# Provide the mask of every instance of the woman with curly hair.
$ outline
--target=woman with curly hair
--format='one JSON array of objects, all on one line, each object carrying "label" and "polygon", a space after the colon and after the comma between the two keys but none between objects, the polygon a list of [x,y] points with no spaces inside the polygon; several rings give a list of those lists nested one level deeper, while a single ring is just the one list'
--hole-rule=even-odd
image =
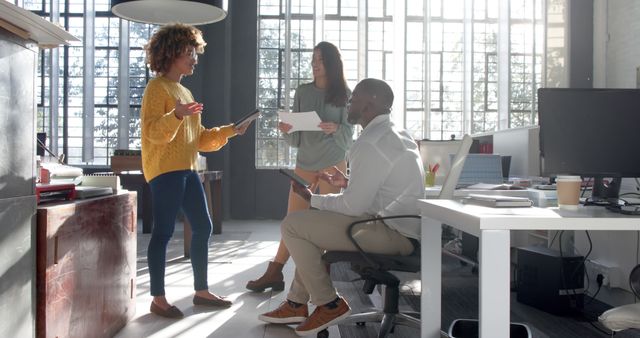
[{"label": "woman with curly hair", "polygon": [[231,302],[209,292],[207,279],[208,243],[212,228],[212,222],[208,212],[205,194],[197,172],[197,152],[217,151],[225,145],[230,137],[244,134],[250,123],[238,126],[228,125],[207,129],[200,123],[203,104],[195,101],[190,91],[180,83],[184,76],[192,75],[198,59],[198,54],[202,54],[206,44],[202,37],[202,32],[193,26],[181,24],[169,24],[158,29],[145,47],[147,63],[156,76],[147,83],[141,107],[143,173],[151,189],[154,224],[147,255],[150,278],[150,292],[153,298],[150,308],[151,312],[164,317],[175,318],[183,317],[183,313],[176,307],[171,305],[165,297],[164,283],[167,245],[174,232],[176,216],[179,210],[183,211],[192,226],[192,236],[190,252],[195,294],[192,301],[196,305],[220,306],[229,307]]}]

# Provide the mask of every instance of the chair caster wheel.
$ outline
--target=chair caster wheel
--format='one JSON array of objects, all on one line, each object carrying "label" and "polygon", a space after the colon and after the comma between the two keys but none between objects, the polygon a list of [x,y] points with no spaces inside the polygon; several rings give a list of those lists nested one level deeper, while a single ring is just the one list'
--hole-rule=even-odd
[{"label": "chair caster wheel", "polygon": [[317,333],[317,338],[328,338],[329,336],[329,331],[326,329],[323,330]]},{"label": "chair caster wheel", "polygon": [[365,326],[365,322],[356,322],[356,325],[360,327]]}]

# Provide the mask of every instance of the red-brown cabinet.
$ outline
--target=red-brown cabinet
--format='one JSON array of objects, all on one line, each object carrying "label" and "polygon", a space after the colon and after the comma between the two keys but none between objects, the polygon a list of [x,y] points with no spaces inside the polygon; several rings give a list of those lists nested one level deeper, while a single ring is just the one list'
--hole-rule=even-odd
[{"label": "red-brown cabinet", "polygon": [[135,311],[136,243],[136,192],[123,191],[118,194],[84,200],[71,201],[40,205],[37,209],[37,233],[36,254],[37,258],[36,287],[37,308],[36,319],[36,337],[111,337],[133,317]]}]

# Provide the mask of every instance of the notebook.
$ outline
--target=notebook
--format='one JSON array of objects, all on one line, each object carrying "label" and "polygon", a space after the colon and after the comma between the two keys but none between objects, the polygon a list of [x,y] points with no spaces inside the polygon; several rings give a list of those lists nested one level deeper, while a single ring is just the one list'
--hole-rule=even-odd
[{"label": "notebook", "polygon": [[530,207],[534,204],[530,199],[523,197],[518,197],[499,195],[471,194],[462,201],[466,204],[471,204],[492,207]]}]

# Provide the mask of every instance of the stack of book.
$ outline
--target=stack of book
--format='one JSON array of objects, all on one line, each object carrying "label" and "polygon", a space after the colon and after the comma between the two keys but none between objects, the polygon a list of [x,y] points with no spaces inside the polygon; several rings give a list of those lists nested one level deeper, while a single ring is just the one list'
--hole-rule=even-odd
[{"label": "stack of book", "polygon": [[533,204],[531,200],[527,198],[523,197],[516,197],[500,195],[471,194],[462,201],[466,204],[471,204],[484,206],[489,207],[503,207],[507,208],[516,207],[531,207]]}]

